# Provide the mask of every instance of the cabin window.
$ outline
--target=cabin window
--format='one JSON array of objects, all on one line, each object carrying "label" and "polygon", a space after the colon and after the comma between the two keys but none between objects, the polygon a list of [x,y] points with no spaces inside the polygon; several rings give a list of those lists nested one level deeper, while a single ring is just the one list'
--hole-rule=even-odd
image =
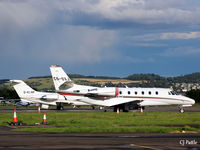
[{"label": "cabin window", "polygon": [[120,96],[122,93],[122,91],[119,91]]},{"label": "cabin window", "polygon": [[149,95],[151,95],[151,91],[149,91]]},{"label": "cabin window", "polygon": [[79,90],[74,90],[74,92],[79,93],[81,91]]},{"label": "cabin window", "polygon": [[156,91],[155,94],[158,95],[158,91]]},{"label": "cabin window", "polygon": [[142,91],[142,95],[144,95],[144,91]]},{"label": "cabin window", "polygon": [[137,91],[135,91],[135,95],[137,95]]},{"label": "cabin window", "polygon": [[129,96],[130,95],[130,91],[128,91]]},{"label": "cabin window", "polygon": [[169,95],[172,95],[170,94],[172,93],[168,92]]}]

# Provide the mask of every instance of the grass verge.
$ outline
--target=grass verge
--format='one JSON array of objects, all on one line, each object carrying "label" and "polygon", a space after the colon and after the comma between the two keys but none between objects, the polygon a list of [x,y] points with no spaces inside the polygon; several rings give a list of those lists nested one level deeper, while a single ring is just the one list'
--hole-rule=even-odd
[{"label": "grass verge", "polygon": [[[83,113],[79,112],[74,113],[68,112],[60,112],[58,113],[47,113],[47,121],[49,125],[45,126],[39,126],[27,127],[25,126],[21,128],[15,130],[22,131],[47,132],[147,132],[156,133],[154,132],[163,133],[168,133],[176,130],[181,131],[183,127],[187,131],[194,131],[200,133],[200,113],[186,113],[180,114],[182,113],[160,112],[148,112],[141,114],[136,112],[124,113],[117,114],[112,112],[93,112]],[[17,113],[18,120],[21,120],[28,125],[33,125],[36,123],[42,123],[43,114],[33,113]],[[0,118],[0,125],[7,125],[7,122],[12,121],[13,113],[1,113]]]}]

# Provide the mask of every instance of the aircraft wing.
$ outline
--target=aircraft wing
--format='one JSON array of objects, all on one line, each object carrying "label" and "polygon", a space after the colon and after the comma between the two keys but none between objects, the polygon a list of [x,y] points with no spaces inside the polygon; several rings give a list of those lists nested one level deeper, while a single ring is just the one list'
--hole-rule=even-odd
[{"label": "aircraft wing", "polygon": [[82,102],[92,105],[107,106],[109,107],[122,104],[132,102],[139,103],[143,101],[144,100],[132,99],[128,98],[124,98],[116,97],[117,98],[113,98],[105,100],[88,99],[78,99],[76,100]]}]

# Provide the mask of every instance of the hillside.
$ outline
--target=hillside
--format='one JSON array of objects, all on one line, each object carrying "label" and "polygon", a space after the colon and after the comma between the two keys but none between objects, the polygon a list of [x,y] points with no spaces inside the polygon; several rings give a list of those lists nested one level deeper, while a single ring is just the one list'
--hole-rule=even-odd
[{"label": "hillside", "polygon": [[196,73],[189,74],[181,76],[173,77],[164,77],[154,74],[134,74],[127,77],[125,78],[127,79],[136,81],[139,80],[154,81],[164,81],[176,83],[199,83],[200,81],[200,72],[196,72]]},{"label": "hillside", "polygon": [[[101,86],[105,86],[110,87],[110,86],[121,87],[126,87],[124,86],[133,87],[159,87],[168,88],[172,87],[176,90],[179,91],[183,91],[184,89],[183,84],[188,84],[188,85],[191,89],[193,85],[195,85],[197,89],[200,84],[200,72],[196,72],[198,73],[194,73],[181,76],[173,77],[164,77],[154,74],[134,74],[127,77],[121,78],[117,77],[97,76],[86,76],[78,74],[69,74],[69,76],[75,83],[85,85],[89,85],[101,87]],[[31,77],[27,79],[24,80],[25,82],[35,89],[41,91],[54,91],[54,87],[53,82],[51,76],[39,76],[37,77]],[[1,80],[1,83],[7,82],[9,80],[7,79],[5,80]],[[3,89],[3,84],[0,84]]]},{"label": "hillside", "polygon": [[[188,83],[192,84],[200,83],[200,73],[191,73],[193,74],[182,75],[184,76],[170,77],[164,77],[154,74],[134,74],[124,78],[115,77],[99,76],[86,76],[78,74],[69,74],[69,76],[75,83],[85,85],[89,85],[101,87],[101,86],[105,86],[110,87],[110,86],[121,87],[126,87],[124,86],[133,87],[159,87],[168,88],[172,87],[176,90],[177,90],[182,87],[181,86],[180,84],[179,87],[176,87],[177,83]],[[46,90],[44,91],[50,90],[54,90],[53,82],[51,76],[46,76],[42,77],[32,77],[28,79],[25,79],[25,83],[26,82],[31,86],[38,90]]]}]

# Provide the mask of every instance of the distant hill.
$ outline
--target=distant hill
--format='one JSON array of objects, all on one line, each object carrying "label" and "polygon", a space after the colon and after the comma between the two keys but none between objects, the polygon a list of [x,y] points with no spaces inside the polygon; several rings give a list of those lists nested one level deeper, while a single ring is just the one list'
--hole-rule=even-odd
[{"label": "distant hill", "polygon": [[0,84],[1,84],[5,83],[9,81],[9,79],[2,79],[0,80]]},{"label": "distant hill", "polygon": [[[102,79],[121,79],[119,77],[115,77],[103,76],[87,76],[79,74],[69,74],[67,75],[71,78],[87,78]],[[49,75],[47,76],[42,76],[30,77],[27,79],[31,79],[44,78],[53,78]]]},{"label": "distant hill", "polygon": [[[104,86],[111,87],[109,86],[122,87],[126,87],[124,86],[133,87],[159,87],[168,88],[173,87],[174,89],[178,89],[175,86],[176,83],[200,83],[200,72],[196,72],[198,73],[194,73],[181,76],[173,77],[163,77],[159,75],[155,74],[134,74],[127,77],[121,78],[117,77],[99,76],[88,76],[77,74],[69,74],[69,76],[75,83],[84,85],[99,86]],[[39,90],[54,90],[54,88],[51,76],[45,76],[39,77],[30,77],[29,79],[25,79],[26,82],[31,86]]]},{"label": "distant hill", "polygon": [[125,78],[127,79],[136,81],[139,80],[154,81],[165,81],[175,83],[200,83],[200,72],[196,72],[196,73],[189,74],[181,76],[173,77],[164,77],[154,74],[134,74],[127,77]]},{"label": "distant hill", "polygon": [[200,72],[196,72],[196,73],[189,74],[181,76],[173,77],[169,77],[167,78],[169,82],[170,81],[171,81],[175,83],[200,83]]},{"label": "distant hill", "polygon": [[[158,82],[158,81],[162,82],[179,83],[200,83],[200,72],[195,72],[197,73],[188,74],[180,76],[174,77],[163,77],[159,75],[155,74],[134,74],[130,75],[127,77],[121,78],[117,77],[101,76],[87,76],[79,74],[69,74],[69,77],[72,78],[83,78],[100,79],[125,79],[133,81],[145,81]],[[49,78],[51,78],[51,76],[38,76],[36,77],[31,77],[27,79],[30,79]],[[0,80],[0,84],[2,82],[4,82],[9,79],[5,79],[7,80]]]},{"label": "distant hill", "polygon": [[154,81],[166,80],[166,78],[155,74],[135,74],[131,75],[125,78],[127,79],[136,81],[139,80]]}]

